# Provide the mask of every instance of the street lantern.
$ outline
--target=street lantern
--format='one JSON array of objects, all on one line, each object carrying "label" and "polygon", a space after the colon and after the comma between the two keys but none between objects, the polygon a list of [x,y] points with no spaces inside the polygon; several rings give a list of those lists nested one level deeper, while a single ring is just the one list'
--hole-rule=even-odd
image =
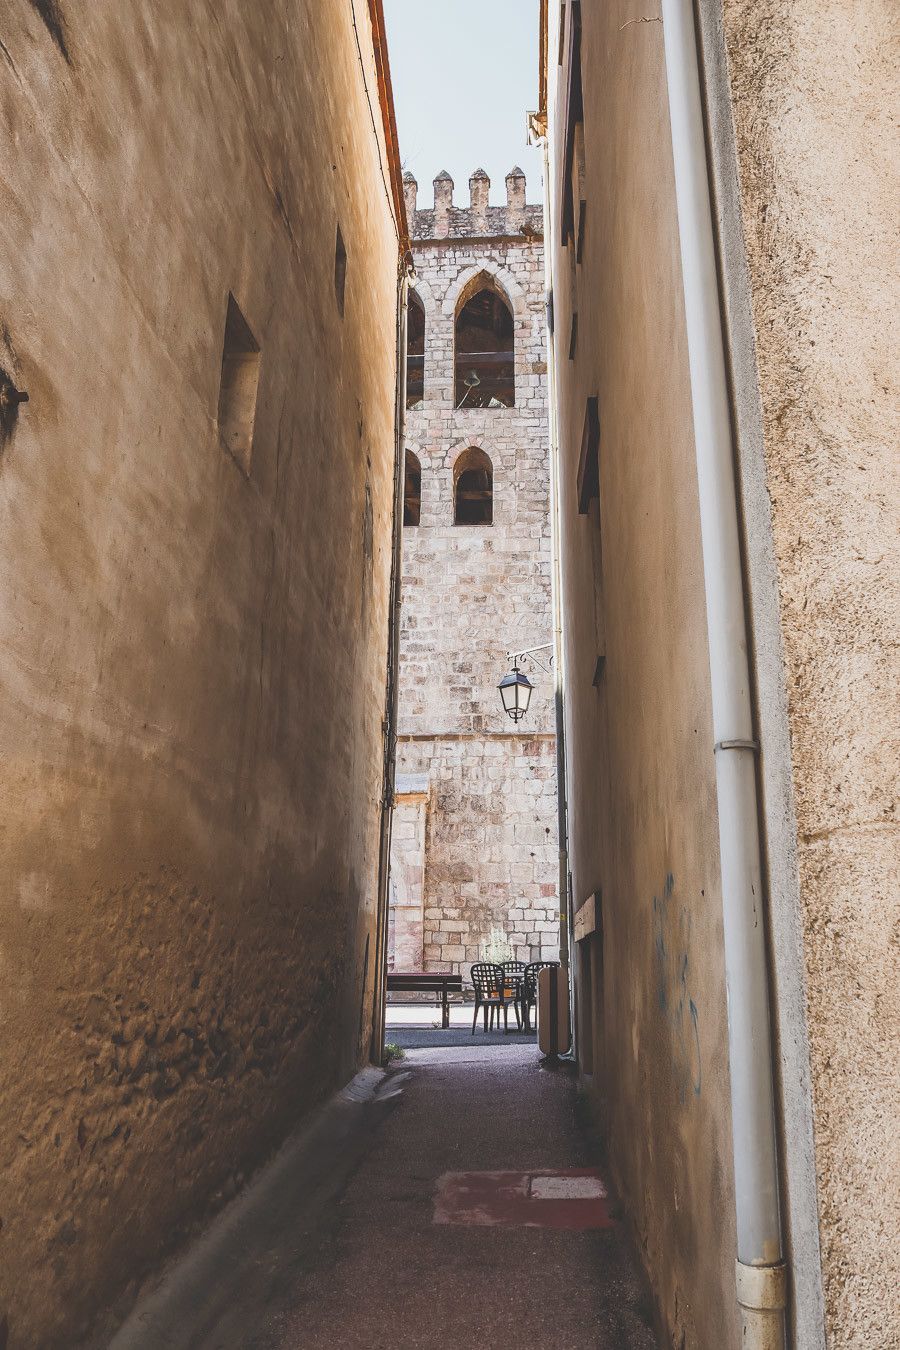
[{"label": "street lantern", "polygon": [[519,670],[517,663],[514,661],[512,670],[503,678],[498,686],[504,709],[514,722],[518,722],[527,712],[533,687],[527,676]]}]

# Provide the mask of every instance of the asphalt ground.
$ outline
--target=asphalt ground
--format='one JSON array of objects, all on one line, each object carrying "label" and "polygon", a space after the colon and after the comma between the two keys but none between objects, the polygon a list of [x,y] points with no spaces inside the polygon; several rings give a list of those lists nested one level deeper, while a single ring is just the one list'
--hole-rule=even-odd
[{"label": "asphalt ground", "polygon": [[108,1350],[507,1350],[652,1350],[657,1344],[649,1324],[649,1304],[628,1253],[618,1210],[589,1139],[579,1128],[575,1085],[569,1070],[544,1068],[534,1044],[491,1045],[470,1035],[461,1046],[411,1048],[399,1067],[384,1075],[374,1067],[363,1072],[312,1117],[133,1308]]},{"label": "asphalt ground", "polygon": [[470,1045],[487,1046],[536,1045],[536,1033],[519,1032],[513,1028],[506,1034],[496,1031],[485,1033],[480,1026],[473,1035],[470,1028],[453,1026],[445,1030],[439,1027],[391,1027],[386,1030],[385,1042],[400,1046],[404,1051],[421,1048],[449,1048]]},{"label": "asphalt ground", "polygon": [[499,1019],[491,1031],[484,1033],[483,1014],[479,1015],[474,1033],[472,1029],[474,1004],[458,1002],[450,1004],[450,1028],[442,1029],[440,1008],[426,1003],[402,1003],[392,1002],[386,1007],[387,1022],[385,1042],[399,1046],[405,1050],[420,1048],[460,1047],[466,1045],[536,1044],[536,1032],[524,1033],[516,1030],[515,1015],[510,1011],[508,1019],[509,1031],[504,1033]]},{"label": "asphalt ground", "polygon": [[502,1350],[649,1350],[657,1344],[646,1320],[646,1304],[619,1227],[582,1231],[526,1226],[469,1226],[435,1222],[435,1197],[445,1173],[584,1168],[597,1163],[576,1122],[575,1086],[567,1073],[542,1069],[534,1046],[475,1047],[443,1055],[437,1050],[416,1050],[392,1077],[403,1085],[403,1094],[393,1112],[379,1126],[374,1142],[320,1228],[306,1267],[279,1308],[268,1309],[253,1350]]}]

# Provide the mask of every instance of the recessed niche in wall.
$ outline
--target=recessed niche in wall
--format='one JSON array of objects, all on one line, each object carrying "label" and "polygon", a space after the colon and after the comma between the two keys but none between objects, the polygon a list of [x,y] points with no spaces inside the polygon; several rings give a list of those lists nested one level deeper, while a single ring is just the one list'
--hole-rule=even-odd
[{"label": "recessed niche in wall", "polygon": [[415,291],[410,291],[408,299],[407,318],[407,371],[406,404],[407,408],[418,408],[422,406],[424,394],[425,313],[423,303]]},{"label": "recessed niche in wall", "polygon": [[406,449],[405,456],[404,509],[403,522],[404,526],[416,526],[420,525],[421,499],[421,467],[419,459],[411,450]]},{"label": "recessed niche in wall", "polygon": [[343,317],[344,311],[344,305],[347,259],[347,254],[339,225],[336,234],[334,276],[335,291],[339,312]]},{"label": "recessed niche in wall", "polygon": [[260,350],[251,330],[233,296],[229,292],[225,330],[218,407],[218,427],[221,444],[234,457],[245,473],[249,474],[251,458],[259,376]]}]

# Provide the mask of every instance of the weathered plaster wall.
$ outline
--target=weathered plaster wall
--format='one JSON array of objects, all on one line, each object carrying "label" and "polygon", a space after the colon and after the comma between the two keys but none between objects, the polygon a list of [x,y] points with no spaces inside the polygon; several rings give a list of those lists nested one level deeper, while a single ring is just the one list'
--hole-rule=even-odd
[{"label": "weathered plaster wall", "polygon": [[725,23],[762,406],[764,450],[778,583],[792,758],[822,1253],[829,1345],[879,1348],[900,1340],[896,1292],[900,1282],[900,1134],[896,1123],[900,1088],[900,984],[897,979],[900,861],[897,822],[897,663],[900,489],[896,293],[897,77],[896,9],[882,0],[853,4],[725,3]]},{"label": "weathered plaster wall", "polygon": [[[5,422],[0,453],[0,549],[2,553],[0,767],[0,1341],[9,1348],[71,1346],[100,1306],[126,1303],[135,1279],[232,1188],[310,1103],[351,1072],[365,1050],[370,1009],[380,775],[392,483],[396,243],[348,8],[296,4],[208,6],[43,5],[11,0],[0,19],[0,366],[31,401]],[[231,289],[263,350],[250,476],[220,447],[215,423],[226,303]],[[335,304],[334,251],[339,223],[348,253],[344,319]],[[368,83],[376,88],[364,8],[357,8]]]},{"label": "weathered plaster wall", "polygon": [[[581,999],[579,1034],[582,1069],[608,1140],[611,1163],[672,1345],[687,1350],[722,1350],[739,1344],[734,1287],[734,1207],[717,816],[702,564],[690,396],[661,27],[636,0],[603,5],[582,5],[586,224],[581,262],[559,244],[560,199],[554,194],[554,322],[559,409],[570,856],[575,907],[600,890],[603,930],[577,945]],[[600,398],[599,501],[579,515],[577,474],[587,399]],[[552,155],[558,165],[564,131],[557,102]],[[574,355],[569,357],[572,313],[579,314]],[[604,646],[606,659],[598,687],[592,682]]]},{"label": "weathered plaster wall", "polygon": [[430,796],[430,776],[426,774],[401,774],[396,779],[391,834],[389,913],[387,960],[388,970],[419,971],[424,969],[424,885],[427,815]]},{"label": "weathered plaster wall", "polygon": [[[403,580],[397,772],[429,775],[430,791],[426,821],[423,952],[425,968],[461,970],[481,956],[480,948],[495,928],[504,932],[518,959],[558,959],[555,745],[552,678],[537,668],[529,670],[536,686],[527,720],[515,731],[502,708],[496,686],[507,669],[505,652],[551,641],[549,469],[541,207],[525,203],[525,179],[517,169],[507,177],[507,207],[478,207],[487,201],[487,178],[473,175],[473,205],[454,207],[449,177],[434,180],[435,209],[416,210],[416,184],[405,184],[416,268],[415,288],[425,307],[424,400],[407,411],[406,444],[419,458],[422,470],[421,520],[403,531]],[[494,276],[512,304],[515,336],[515,408],[454,408],[454,322],[457,298],[468,281],[482,270]],[[469,446],[479,446],[491,459],[493,470],[493,524],[453,525],[454,463]]]}]

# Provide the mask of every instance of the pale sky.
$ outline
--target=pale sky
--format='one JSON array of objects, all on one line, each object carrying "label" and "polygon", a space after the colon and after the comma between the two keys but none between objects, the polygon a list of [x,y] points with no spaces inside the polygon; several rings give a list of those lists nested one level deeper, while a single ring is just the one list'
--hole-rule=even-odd
[{"label": "pale sky", "polygon": [[468,178],[477,167],[483,167],[491,179],[491,203],[499,205],[506,203],[504,176],[517,163],[527,177],[526,200],[541,202],[541,152],[527,145],[526,114],[537,107],[539,0],[384,0],[384,4],[401,161],[419,181],[418,207],[432,206],[432,179],[445,168],[454,180],[454,205],[469,205]]}]

